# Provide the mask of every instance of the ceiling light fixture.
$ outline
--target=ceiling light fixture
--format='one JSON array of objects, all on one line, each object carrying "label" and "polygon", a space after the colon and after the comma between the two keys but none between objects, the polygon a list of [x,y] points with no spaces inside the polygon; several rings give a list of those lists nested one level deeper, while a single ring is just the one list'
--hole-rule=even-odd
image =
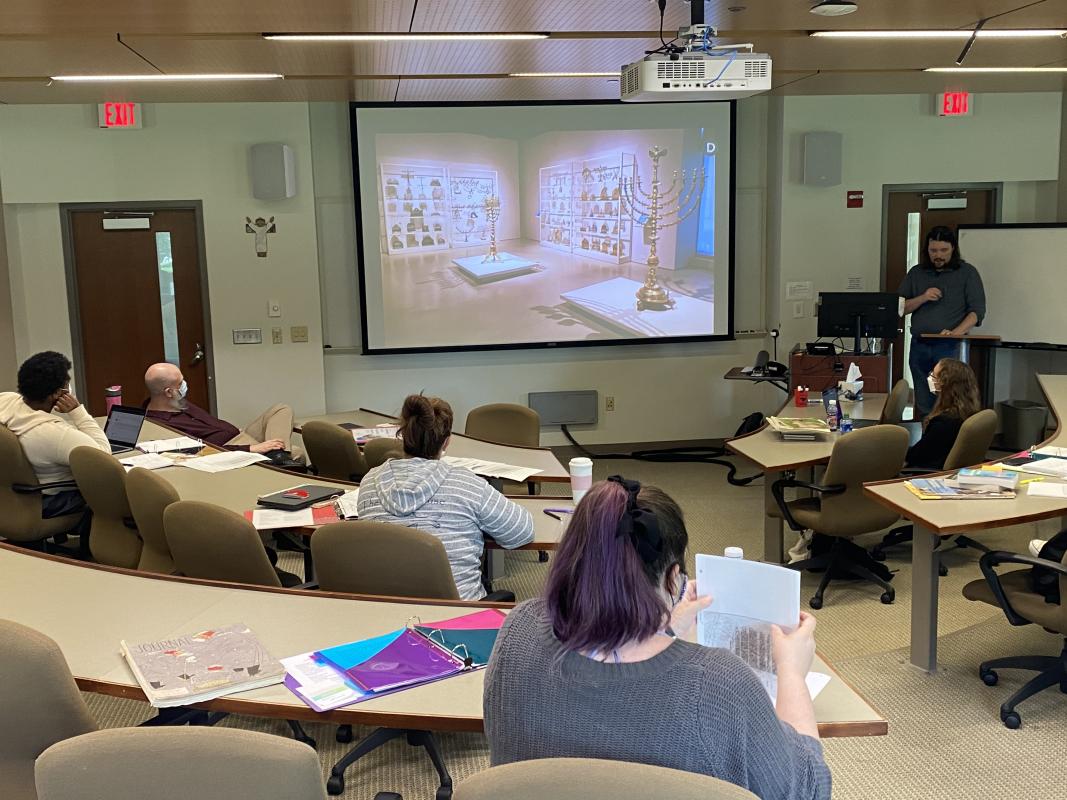
[{"label": "ceiling light fixture", "polygon": [[88,75],[77,75],[51,76],[51,81],[79,83],[118,82],[188,82],[277,80],[285,78],[282,74],[268,73],[215,73],[193,74],[175,74],[155,73],[150,74]]},{"label": "ceiling light fixture", "polygon": [[510,73],[509,77],[518,78],[619,78],[620,72],[519,72],[517,73]]},{"label": "ceiling light fixture", "polygon": [[475,32],[433,33],[417,33],[397,32],[389,33],[301,34],[281,33],[263,33],[262,37],[268,40],[298,42],[361,42],[444,41],[481,40],[504,41],[521,41],[545,39],[549,37],[549,33],[497,33]]},{"label": "ceiling light fixture", "polygon": [[1063,67],[939,67],[925,68],[923,72],[938,73],[988,74],[1036,73],[1052,74],[1057,73],[1067,73],[1067,66]]},{"label": "ceiling light fixture", "polygon": [[977,31],[965,29],[956,30],[855,30],[815,31],[810,33],[810,37],[845,39],[926,39],[965,40],[974,37],[984,39],[1019,39],[1042,38],[1062,38],[1067,36],[1067,29],[984,29]]},{"label": "ceiling light fixture", "polygon": [[810,13],[822,16],[831,17],[842,16],[850,14],[858,10],[856,3],[849,0],[823,0],[809,9]]}]

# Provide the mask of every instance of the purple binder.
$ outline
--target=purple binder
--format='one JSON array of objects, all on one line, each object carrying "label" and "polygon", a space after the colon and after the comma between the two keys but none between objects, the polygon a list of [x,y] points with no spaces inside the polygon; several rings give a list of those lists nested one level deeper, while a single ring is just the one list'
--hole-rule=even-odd
[{"label": "purple binder", "polygon": [[460,672],[464,669],[464,662],[430,644],[424,637],[408,628],[400,636],[372,657],[347,670],[346,674],[368,691],[379,692],[438,679]]}]

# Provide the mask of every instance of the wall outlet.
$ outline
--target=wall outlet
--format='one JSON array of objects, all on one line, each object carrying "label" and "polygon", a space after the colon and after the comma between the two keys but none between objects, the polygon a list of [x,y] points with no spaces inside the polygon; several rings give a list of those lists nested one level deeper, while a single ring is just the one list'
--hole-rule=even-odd
[{"label": "wall outlet", "polygon": [[308,342],[308,326],[292,326],[290,329],[290,338],[292,343],[304,343]]},{"label": "wall outlet", "polygon": [[282,316],[280,302],[276,300],[268,300],[268,317],[273,318],[279,318]]},{"label": "wall outlet", "polygon": [[272,344],[283,344],[283,333],[281,327],[272,327]]},{"label": "wall outlet", "polygon": [[614,396],[605,396],[605,412],[615,412],[615,400]]},{"label": "wall outlet", "polygon": [[792,303],[793,313],[793,319],[800,319],[805,316],[804,309],[804,305],[805,305],[803,301],[797,301]]},{"label": "wall outlet", "polygon": [[232,329],[232,340],[234,345],[249,344],[259,344],[263,342],[261,328],[248,328],[246,329]]}]

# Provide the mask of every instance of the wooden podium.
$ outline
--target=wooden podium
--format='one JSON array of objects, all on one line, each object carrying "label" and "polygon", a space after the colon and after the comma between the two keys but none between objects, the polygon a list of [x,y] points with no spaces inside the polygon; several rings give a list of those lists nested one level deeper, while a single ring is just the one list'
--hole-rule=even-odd
[{"label": "wooden podium", "polygon": [[843,353],[836,356],[830,355],[812,355],[802,351],[795,351],[790,354],[790,390],[799,385],[808,386],[813,392],[836,386],[845,379],[850,364],[855,363],[861,371],[865,392],[876,393],[888,393],[890,361],[888,354],[870,355],[858,355]]},{"label": "wooden podium", "polygon": [[958,359],[965,363],[969,363],[970,349],[972,342],[980,346],[996,346],[1001,341],[1001,337],[993,335],[955,334],[921,334],[921,338],[933,340],[955,340],[958,345]]}]

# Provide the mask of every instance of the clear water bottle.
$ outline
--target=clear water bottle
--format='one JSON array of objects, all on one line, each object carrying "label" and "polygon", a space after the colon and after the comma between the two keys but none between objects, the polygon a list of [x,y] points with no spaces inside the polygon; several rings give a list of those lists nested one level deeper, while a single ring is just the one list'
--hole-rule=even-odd
[{"label": "clear water bottle", "polygon": [[836,400],[830,399],[827,405],[826,418],[828,426],[832,432],[839,429],[839,412]]},{"label": "clear water bottle", "polygon": [[851,432],[853,429],[853,422],[850,416],[846,413],[842,418],[840,424],[840,430],[841,434],[845,434]]},{"label": "clear water bottle", "polygon": [[726,547],[724,551],[724,556],[727,558],[743,559],[744,555],[743,548],[732,546],[730,547]]}]

